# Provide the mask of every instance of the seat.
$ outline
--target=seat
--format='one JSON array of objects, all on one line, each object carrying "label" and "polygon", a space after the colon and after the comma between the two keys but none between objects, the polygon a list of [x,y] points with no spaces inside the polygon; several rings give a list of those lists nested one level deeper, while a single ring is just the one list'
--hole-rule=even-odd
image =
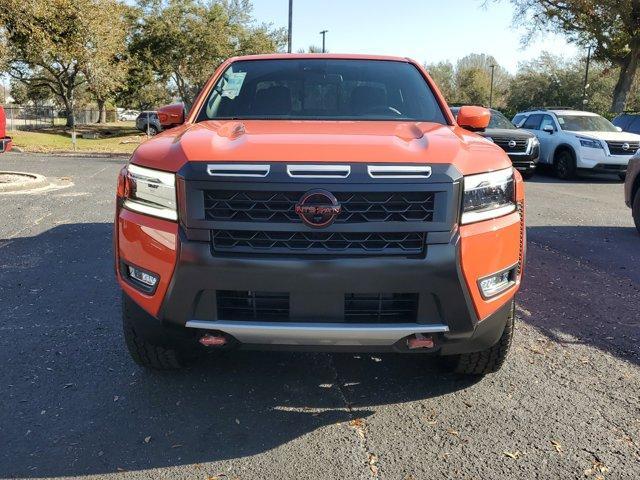
[{"label": "seat", "polygon": [[283,115],[290,115],[292,107],[291,92],[289,88],[284,86],[274,86],[264,89],[258,90],[255,97],[252,113],[258,116]]},{"label": "seat", "polygon": [[385,91],[383,88],[363,85],[354,88],[352,92],[350,101],[353,114],[362,114],[374,107],[387,106],[387,96]]}]

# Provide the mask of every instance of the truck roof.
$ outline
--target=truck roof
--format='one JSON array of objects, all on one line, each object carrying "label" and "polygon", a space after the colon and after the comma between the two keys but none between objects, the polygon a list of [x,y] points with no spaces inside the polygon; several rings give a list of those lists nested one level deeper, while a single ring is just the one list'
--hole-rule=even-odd
[{"label": "truck roof", "polygon": [[266,60],[276,60],[299,59],[330,59],[353,60],[381,60],[386,61],[409,62],[415,63],[414,61],[406,57],[378,55],[356,54],[315,53],[280,53],[276,54],[264,54],[240,56],[230,58],[229,61]]}]

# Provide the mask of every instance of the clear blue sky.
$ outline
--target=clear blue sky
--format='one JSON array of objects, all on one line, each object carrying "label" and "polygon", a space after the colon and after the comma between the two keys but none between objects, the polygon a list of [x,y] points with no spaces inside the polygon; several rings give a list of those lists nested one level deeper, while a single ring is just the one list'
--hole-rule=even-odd
[{"label": "clear blue sky", "polygon": [[[293,29],[293,51],[313,45],[321,45],[320,31],[327,29],[327,49],[334,53],[376,53],[411,57],[420,62],[454,61],[470,53],[486,53],[494,56],[500,65],[512,72],[516,70],[518,62],[536,57],[541,50],[571,56],[580,53],[575,47],[566,43],[562,37],[545,34],[523,50],[520,41],[523,32],[512,27],[513,9],[507,0],[486,2],[479,0],[294,0]],[[260,22],[272,23],[275,27],[286,27],[288,19],[288,0],[253,0],[255,17]]]}]

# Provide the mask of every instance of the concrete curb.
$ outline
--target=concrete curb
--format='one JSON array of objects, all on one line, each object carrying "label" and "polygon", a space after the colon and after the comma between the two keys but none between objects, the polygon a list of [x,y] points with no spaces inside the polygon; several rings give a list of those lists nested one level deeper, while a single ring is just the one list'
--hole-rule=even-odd
[{"label": "concrete curb", "polygon": [[45,187],[49,184],[48,180],[42,175],[25,172],[7,171],[0,171],[0,174],[5,174],[23,176],[26,178],[21,181],[4,184],[0,184],[0,193],[19,191],[28,190]]}]

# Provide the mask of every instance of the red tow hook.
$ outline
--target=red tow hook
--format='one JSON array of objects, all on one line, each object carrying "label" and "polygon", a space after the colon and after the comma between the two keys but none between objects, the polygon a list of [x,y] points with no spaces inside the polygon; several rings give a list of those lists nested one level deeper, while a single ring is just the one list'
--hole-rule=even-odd
[{"label": "red tow hook", "polygon": [[410,350],[417,349],[427,348],[428,349],[433,348],[435,344],[432,336],[425,336],[421,333],[417,333],[411,337],[407,341],[407,345]]},{"label": "red tow hook", "polygon": [[200,342],[203,346],[210,347],[217,347],[225,345],[228,342],[225,336],[220,335],[204,334],[199,340],[199,344]]}]

